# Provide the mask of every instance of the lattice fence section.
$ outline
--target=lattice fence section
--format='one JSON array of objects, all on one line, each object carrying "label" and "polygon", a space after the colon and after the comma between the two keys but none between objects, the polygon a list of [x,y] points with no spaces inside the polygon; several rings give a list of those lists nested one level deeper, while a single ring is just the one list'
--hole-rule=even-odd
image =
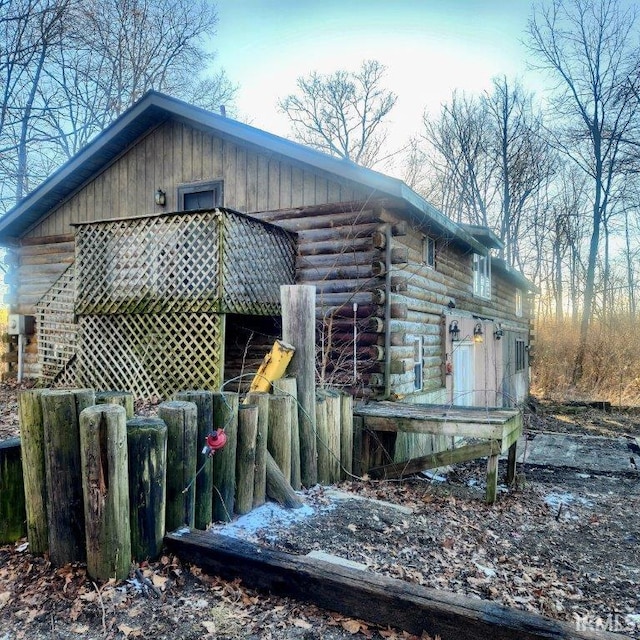
[{"label": "lattice fence section", "polygon": [[294,282],[294,247],[291,235],[276,227],[231,211],[217,210],[205,212],[191,212],[78,225],[76,244],[77,298],[76,311],[77,315],[96,314],[192,312],[232,312],[271,315],[279,309],[279,285]]},{"label": "lattice fence section", "polygon": [[41,368],[43,379],[52,383],[64,372],[66,367],[76,354],[78,327],[74,320],[74,300],[75,288],[74,265],[71,264],[36,304],[38,361]]},{"label": "lattice fence section", "polygon": [[240,215],[228,215],[222,218],[223,259],[222,264],[223,294],[223,311],[233,313],[252,315],[278,315],[280,311],[280,284],[295,284],[295,241],[290,234],[276,227],[262,223],[256,224],[256,220]]},{"label": "lattice fence section", "polygon": [[81,354],[78,363],[78,384],[98,389],[126,389],[132,391],[136,397],[144,399],[169,396],[177,390],[192,388],[217,388],[221,385],[223,361],[223,317],[217,314],[203,313],[173,313],[167,314],[90,315],[79,317]]}]

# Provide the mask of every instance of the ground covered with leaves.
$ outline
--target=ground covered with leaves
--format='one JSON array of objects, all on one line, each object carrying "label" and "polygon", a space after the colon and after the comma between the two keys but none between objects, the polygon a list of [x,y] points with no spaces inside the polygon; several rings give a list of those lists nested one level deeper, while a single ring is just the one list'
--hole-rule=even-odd
[{"label": "ground covered with leaves", "polygon": [[[640,479],[637,473],[595,474],[586,469],[526,467],[517,489],[503,490],[494,506],[484,504],[484,464],[480,461],[457,466],[442,479],[422,477],[401,481],[342,483],[340,500],[327,489],[315,487],[305,497],[309,512],[306,517],[254,526],[242,536],[289,553],[326,552],[362,564],[369,570],[422,585],[465,594],[593,628],[606,628],[640,639],[640,597],[636,586],[640,581]],[[0,640],[72,638],[154,638],[158,639],[223,638],[276,639],[413,638],[402,631],[381,628],[299,602],[249,590],[239,582],[229,582],[203,573],[198,567],[186,565],[174,556],[164,555],[158,562],[133,568],[128,582],[97,584],[88,578],[83,565],[52,568],[46,558],[33,557],[22,540],[15,545],[0,547]],[[547,431],[608,436],[639,436],[640,416],[602,412],[590,409],[562,414],[537,403],[525,418],[530,435]],[[18,433],[14,384],[0,388],[0,440]]]}]

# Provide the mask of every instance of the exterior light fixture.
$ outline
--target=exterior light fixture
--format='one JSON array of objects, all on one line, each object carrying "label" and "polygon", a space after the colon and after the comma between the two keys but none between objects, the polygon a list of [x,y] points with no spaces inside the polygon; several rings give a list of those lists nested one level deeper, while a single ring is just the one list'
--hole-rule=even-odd
[{"label": "exterior light fixture", "polygon": [[482,324],[479,322],[475,325],[473,333],[473,338],[474,342],[479,343],[484,342]]},{"label": "exterior light fixture", "polygon": [[166,202],[166,193],[161,189],[159,187],[155,193],[155,204],[159,206],[165,206]]},{"label": "exterior light fixture", "polygon": [[494,332],[494,337],[496,340],[500,340],[504,335],[504,331],[502,328],[501,323],[498,323]]},{"label": "exterior light fixture", "polygon": [[451,340],[452,342],[459,341],[460,337],[460,330],[458,326],[458,322],[454,320],[450,323],[449,328],[449,335],[451,336]]}]

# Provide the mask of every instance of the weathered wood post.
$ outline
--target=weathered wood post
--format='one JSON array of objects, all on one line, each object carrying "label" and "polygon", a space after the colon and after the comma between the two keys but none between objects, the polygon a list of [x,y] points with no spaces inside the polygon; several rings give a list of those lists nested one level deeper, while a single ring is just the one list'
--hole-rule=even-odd
[{"label": "weathered wood post", "polygon": [[95,398],[96,405],[105,404],[113,404],[123,406],[126,411],[126,418],[129,419],[133,418],[134,414],[134,397],[131,392],[119,390],[109,390],[111,391],[97,392]]},{"label": "weathered wood post", "polygon": [[291,423],[292,401],[291,397],[283,394],[278,394],[270,396],[268,436],[268,452],[272,455],[274,460],[288,481],[291,476]]},{"label": "weathered wood post", "polygon": [[334,390],[325,390],[327,421],[327,439],[325,442],[328,448],[328,458],[327,462],[329,470],[329,484],[339,482],[341,476],[340,441],[341,427],[340,429],[341,417],[341,403],[340,394]]},{"label": "weathered wood post", "polygon": [[47,503],[48,537],[50,558],[54,566],[62,566],[68,562],[86,561],[86,548],[84,514],[82,487],[79,427],[79,414],[85,408],[95,404],[95,393],[87,388],[76,390],[50,390],[42,392],[41,399],[43,415]]},{"label": "weathered wood post", "polygon": [[104,404],[87,407],[80,414],[80,435],[86,540],[87,572],[94,580],[106,581],[111,578],[121,580],[128,576],[131,563],[131,544],[126,411],[122,405]]},{"label": "weathered wood post", "polygon": [[326,485],[331,484],[330,456],[329,452],[328,439],[329,441],[327,418],[327,405],[325,393],[318,393],[316,399],[315,410],[317,434],[317,480],[322,485]]},{"label": "weathered wood post", "polygon": [[316,388],[315,380],[316,340],[315,310],[316,306],[316,293],[314,285],[282,285],[281,290],[283,340],[294,346],[296,350],[288,369],[289,373],[296,378],[298,391],[301,470],[301,480],[303,485],[309,487],[317,483],[318,477],[316,437],[316,414],[315,410]]},{"label": "weathered wood post", "polygon": [[253,508],[258,507],[265,503],[266,495],[266,462],[268,435],[269,394],[260,392],[255,392],[246,395],[246,402],[250,404],[254,404],[258,406],[258,421],[256,441],[255,468],[253,498]]},{"label": "weathered wood post", "polygon": [[238,394],[229,392],[222,392],[213,394],[214,429],[219,429],[223,428],[227,437],[226,445],[222,450],[215,453],[213,463],[213,521],[231,521],[235,505],[236,454],[237,446],[238,414],[239,399]]},{"label": "weathered wood post", "polygon": [[297,390],[297,380],[291,376],[274,381],[273,386],[275,392],[279,392],[289,396],[292,400],[291,405],[291,476],[290,481],[294,490],[301,490],[300,441]]},{"label": "weathered wood post", "polygon": [[239,514],[245,514],[252,510],[255,473],[256,442],[258,427],[259,407],[255,405],[244,404],[239,407],[238,420],[238,432],[236,466],[236,482],[235,511]]},{"label": "weathered wood post", "polygon": [[341,394],[341,422],[340,443],[341,479],[347,479],[353,472],[353,454],[354,442],[353,435],[354,431],[353,418],[353,399],[351,395],[347,394]]},{"label": "weathered wood post", "polygon": [[167,427],[166,513],[166,530],[172,531],[184,525],[194,527],[195,513],[194,489],[197,460],[197,410],[196,405],[190,402],[176,401],[168,401],[160,404],[158,408],[158,417],[166,423]]},{"label": "weathered wood post", "polygon": [[44,429],[42,409],[40,395],[45,390],[39,389],[22,390],[18,395],[18,403],[23,465],[24,492],[26,505],[27,531],[30,552],[37,555],[43,553],[48,550],[48,534],[46,500]]},{"label": "weathered wood post", "polygon": [[302,501],[295,493],[277,464],[267,450],[266,460],[267,472],[267,495],[272,499],[288,508],[298,508],[302,506]]},{"label": "weathered wood post", "polygon": [[127,421],[127,431],[129,470],[129,491],[132,557],[138,562],[156,559],[161,553],[165,528],[166,494],[167,428],[164,421],[156,417],[135,417]]},{"label": "weathered wood post", "polygon": [[205,442],[206,436],[213,431],[213,392],[206,390],[184,390],[176,394],[176,400],[192,402],[197,406],[197,417],[198,469],[204,464],[204,466],[196,478],[195,491],[195,528],[206,530],[212,522],[213,488],[213,459],[204,459],[200,454]]},{"label": "weathered wood post", "polygon": [[24,536],[26,529],[26,517],[25,498],[20,439],[16,437],[0,442],[0,544],[12,543]]}]

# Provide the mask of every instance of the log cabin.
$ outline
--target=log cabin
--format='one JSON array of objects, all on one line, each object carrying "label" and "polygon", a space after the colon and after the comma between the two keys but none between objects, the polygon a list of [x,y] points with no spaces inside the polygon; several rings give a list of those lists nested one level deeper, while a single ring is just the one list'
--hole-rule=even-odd
[{"label": "log cabin", "polygon": [[49,385],[87,385],[97,388],[128,388],[140,397],[166,396],[179,388],[216,388],[253,370],[279,332],[279,285],[297,283],[316,286],[318,384],[345,388],[356,397],[477,406],[517,407],[528,393],[532,283],[492,253],[502,245],[489,229],[455,223],[399,180],[306,147],[156,92],[150,92],[0,219],[0,245],[6,247],[8,293],[6,299],[20,346],[4,357],[21,376],[41,379]]}]

